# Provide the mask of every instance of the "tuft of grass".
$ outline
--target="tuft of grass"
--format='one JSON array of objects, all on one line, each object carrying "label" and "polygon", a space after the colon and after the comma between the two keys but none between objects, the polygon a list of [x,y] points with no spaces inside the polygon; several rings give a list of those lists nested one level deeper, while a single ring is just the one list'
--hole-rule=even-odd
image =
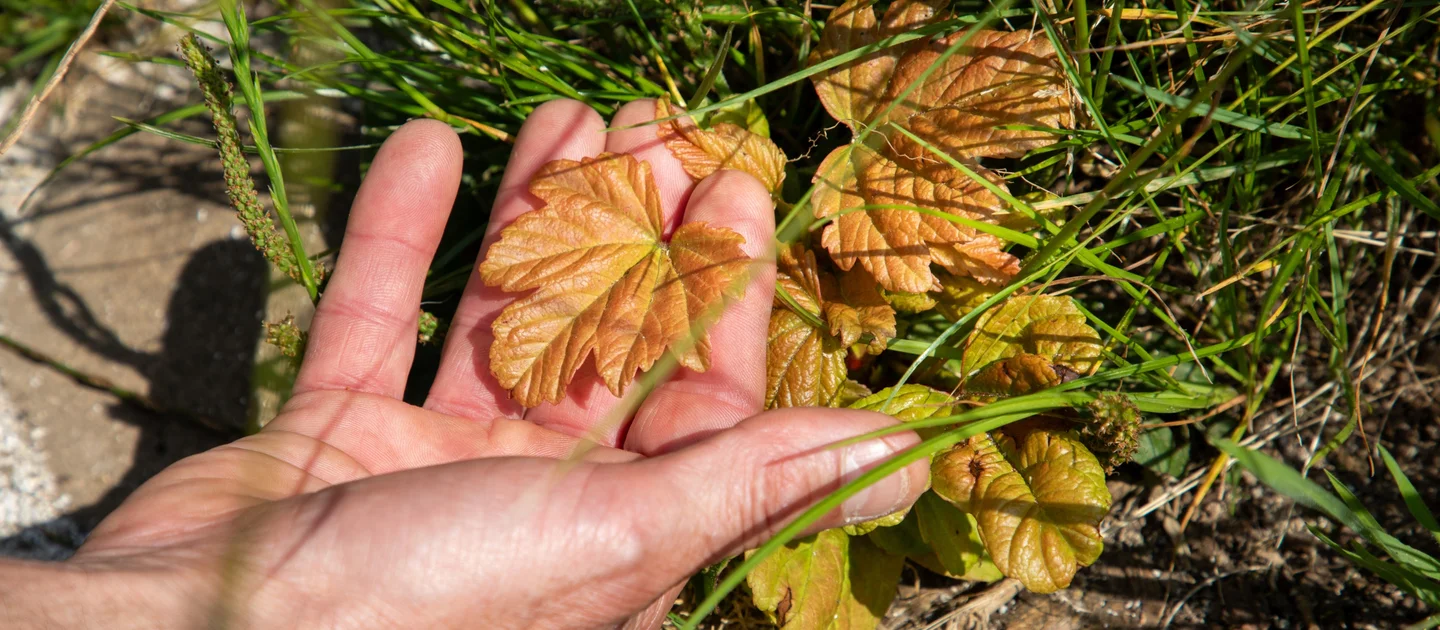
[{"label": "tuft of grass", "polygon": [[34,79],[36,84],[44,84],[54,70],[65,50],[85,27],[102,0],[0,0],[0,84],[9,84],[22,77]]},{"label": "tuft of grass", "polygon": [[[1227,440],[1216,440],[1216,445],[1272,489],[1300,504],[1320,512],[1361,538],[1365,542],[1355,541],[1347,546],[1337,542],[1334,534],[1315,526],[1307,526],[1310,532],[1334,551],[1354,563],[1369,570],[1419,600],[1432,610],[1440,610],[1440,560],[1401,541],[1387,531],[1359,501],[1353,491],[1327,472],[1333,494],[1306,478],[1303,473],[1268,455],[1247,449]],[[1379,451],[1390,475],[1411,514],[1436,540],[1440,542],[1440,524],[1388,450],[1381,447]],[[1415,629],[1440,627],[1440,611],[1408,627]],[[1380,550],[1391,559],[1386,561],[1375,555],[1371,548]]]}]

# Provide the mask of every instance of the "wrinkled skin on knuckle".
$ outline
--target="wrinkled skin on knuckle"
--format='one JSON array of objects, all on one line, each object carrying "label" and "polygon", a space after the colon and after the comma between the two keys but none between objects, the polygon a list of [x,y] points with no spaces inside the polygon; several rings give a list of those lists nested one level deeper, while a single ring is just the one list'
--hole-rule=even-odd
[{"label": "wrinkled skin on knuckle", "polygon": [[[812,504],[836,489],[842,474],[839,450],[826,450],[822,447],[797,454],[793,446],[780,446],[776,445],[757,455],[752,465],[756,482],[741,500],[741,509],[747,511],[743,522],[752,524],[752,531],[746,532],[746,546],[752,547],[771,537]],[[785,444],[788,440],[782,438],[775,440],[775,444]]]}]

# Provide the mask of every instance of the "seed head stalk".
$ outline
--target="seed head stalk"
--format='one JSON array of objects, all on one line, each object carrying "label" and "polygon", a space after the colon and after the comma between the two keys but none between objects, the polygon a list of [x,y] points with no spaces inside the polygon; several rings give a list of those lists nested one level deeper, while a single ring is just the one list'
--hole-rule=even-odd
[{"label": "seed head stalk", "polygon": [[215,60],[195,35],[191,34],[181,39],[179,47],[181,56],[196,78],[206,106],[212,114],[229,199],[254,246],[280,271],[298,283],[304,283],[292,247],[278,231],[271,217],[259,200],[250,171],[250,164],[243,151],[236,119],[232,111],[232,87],[223,76]]}]

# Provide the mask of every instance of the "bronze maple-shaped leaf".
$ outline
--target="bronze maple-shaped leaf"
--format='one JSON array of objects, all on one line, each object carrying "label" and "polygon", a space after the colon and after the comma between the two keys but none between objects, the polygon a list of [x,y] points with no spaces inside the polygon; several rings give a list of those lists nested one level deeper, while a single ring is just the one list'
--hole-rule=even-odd
[{"label": "bronze maple-shaped leaf", "polygon": [[[958,53],[949,57],[889,113],[887,120],[897,123],[957,160],[990,157],[1018,157],[1030,150],[1054,143],[1056,135],[1045,130],[1069,128],[1074,124],[1073,95],[1053,46],[1043,33],[1027,31],[1006,32],[983,29],[969,36]],[[906,87],[914,83],[949,47],[969,34],[965,30],[910,50],[898,63],[883,100],[887,103],[899,98]],[[918,158],[929,155],[929,151],[902,134],[887,134],[898,155]]]},{"label": "bronze maple-shaped leaf", "polygon": [[[949,0],[899,0],[891,4],[883,18],[877,21],[872,5],[874,0],[848,0],[831,11],[819,44],[810,57],[811,65],[868,45],[890,36],[911,30],[932,20]],[[815,75],[813,80],[823,105],[834,118],[856,131],[889,102],[882,99],[905,47],[892,47],[871,53],[855,61]]]},{"label": "bronze maple-shaped leaf", "polygon": [[709,347],[699,322],[728,296],[744,290],[736,280],[749,260],[742,251],[743,237],[729,229],[698,222],[681,224],[668,243],[663,241],[660,198],[648,165],[627,154],[605,154],[579,161],[557,160],[542,167],[531,182],[530,191],[547,205],[521,216],[503,230],[478,269],[484,282],[509,292],[534,291],[506,306],[492,326],[496,338],[490,349],[492,374],[525,407],[560,400],[573,377],[594,350],[596,369],[612,393],[620,396],[638,371],[649,369],[667,350],[675,353],[681,364],[697,372],[709,368]]},{"label": "bronze maple-shaped leaf", "polygon": [[845,359],[847,350],[867,335],[866,352],[880,353],[896,330],[894,312],[875,287],[874,281],[859,270],[838,277],[820,269],[813,252],[796,244],[779,251],[776,299],[770,322],[768,350],[766,408],[840,405],[847,377]]},{"label": "bronze maple-shaped leaf", "polygon": [[[961,31],[943,39],[887,48],[814,76],[817,93],[828,112],[855,130],[872,129],[869,140],[835,149],[815,172],[814,215],[834,218],[826,227],[821,242],[844,270],[861,263],[887,291],[918,293],[941,288],[929,265],[938,263],[951,273],[994,285],[1006,282],[1019,271],[1019,263],[999,238],[940,215],[914,211],[919,208],[1008,227],[1024,227],[1027,220],[1006,212],[999,198],[979,181],[937,156],[936,151],[957,160],[998,189],[1005,190],[1003,180],[973,161],[989,157],[1015,157],[1056,140],[1050,129],[1074,126],[1073,97],[1053,48],[1046,38],[1029,32]],[[849,0],[831,12],[812,64],[933,21],[943,3],[902,0],[892,3],[883,20],[876,20],[871,0]],[[965,37],[959,52],[941,60],[942,53]],[[924,71],[934,68],[918,85]]]},{"label": "bronze maple-shaped leaf", "polygon": [[[716,123],[708,130],[702,130],[686,115],[658,124],[657,135],[693,179],[701,180],[722,169],[740,170],[754,176],[773,194],[779,193],[785,174],[786,155],[769,139],[732,123]],[[673,108],[662,98],[656,101],[655,118],[662,119],[682,112]]]},{"label": "bronze maple-shaped leaf", "polygon": [[[836,217],[822,232],[822,242],[841,269],[850,269],[858,262],[888,290],[914,293],[940,290],[940,283],[929,267],[934,261],[952,273],[988,283],[1003,283],[1019,271],[1019,259],[1003,251],[1003,240],[939,215],[915,211],[919,207],[963,218],[998,224],[1022,222],[1002,210],[998,197],[960,171],[943,163],[919,164],[898,159],[859,143],[835,149],[817,169],[817,188],[812,200],[816,217]],[[1003,189],[1003,181],[992,177],[994,184]]]}]

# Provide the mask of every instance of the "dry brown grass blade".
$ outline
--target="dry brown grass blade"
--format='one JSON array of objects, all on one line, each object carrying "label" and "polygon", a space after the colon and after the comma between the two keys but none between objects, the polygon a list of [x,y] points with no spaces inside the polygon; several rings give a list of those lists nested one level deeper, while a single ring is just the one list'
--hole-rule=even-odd
[{"label": "dry brown grass blade", "polygon": [[997,615],[1002,608],[1022,592],[1024,588],[1020,581],[1012,578],[1007,578],[992,585],[970,599],[962,605],[926,626],[925,630],[938,630],[942,628],[979,628],[988,627],[989,620]]},{"label": "dry brown grass blade", "polygon": [[34,118],[41,105],[64,78],[75,59],[94,34],[108,12],[114,4],[116,0],[106,0],[95,12],[84,30],[71,45],[58,65],[55,71],[40,93],[29,103],[19,117],[17,125],[7,137],[0,144],[0,156],[4,155],[18,141]]}]

